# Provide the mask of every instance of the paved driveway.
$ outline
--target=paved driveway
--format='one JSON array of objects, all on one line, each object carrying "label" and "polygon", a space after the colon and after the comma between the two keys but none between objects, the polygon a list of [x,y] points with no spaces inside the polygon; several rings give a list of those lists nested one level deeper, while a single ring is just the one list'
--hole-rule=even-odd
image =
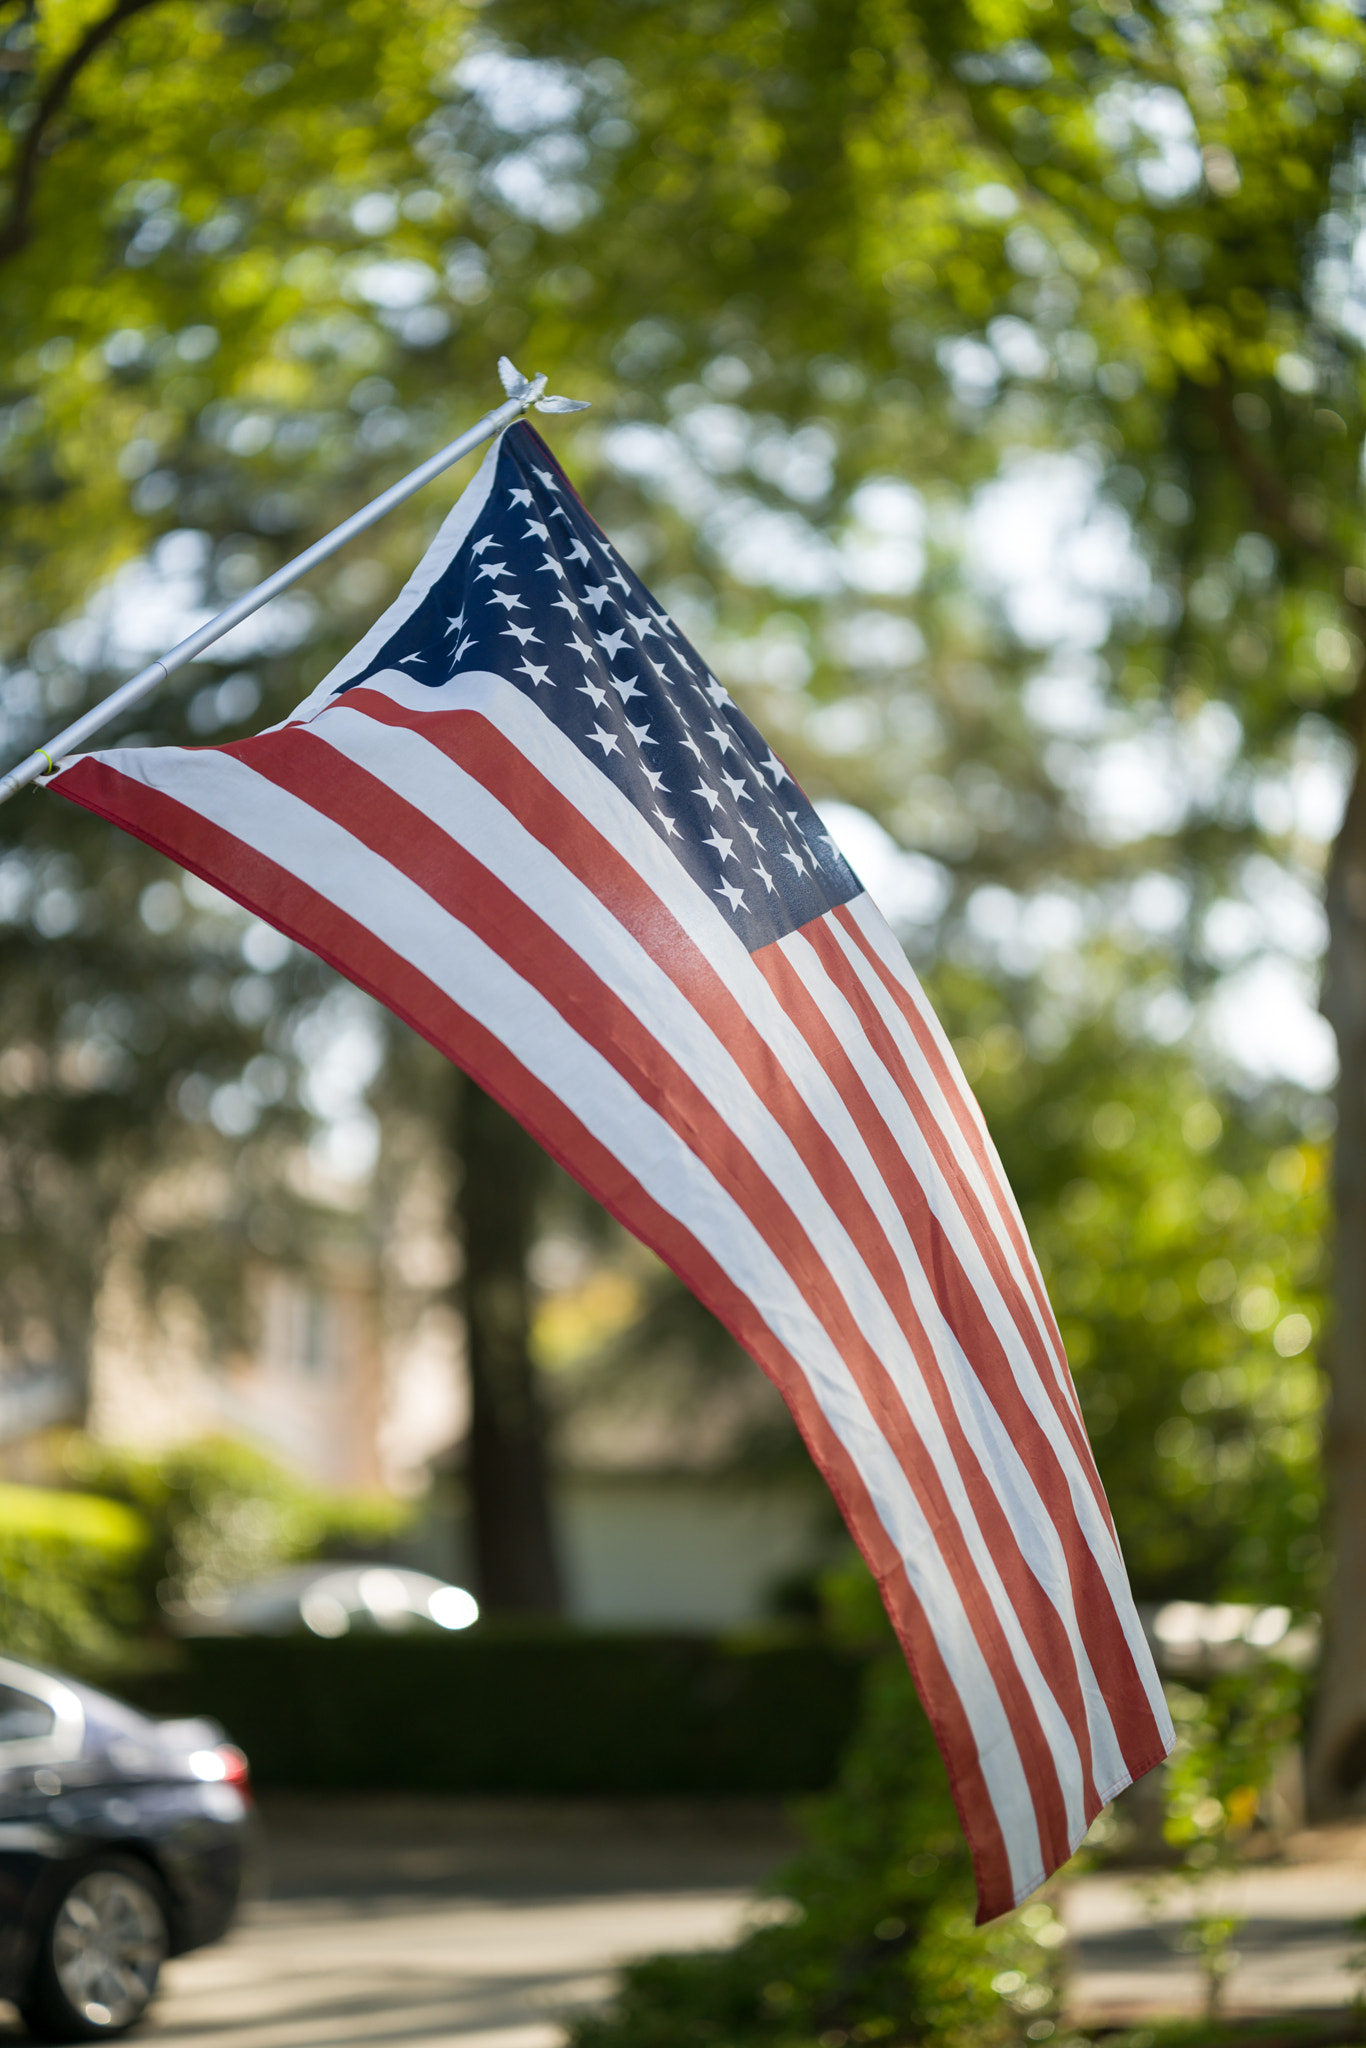
[{"label": "paved driveway", "polygon": [[333,2048],[388,2043],[437,2048],[551,2048],[563,2038],[556,2016],[604,1997],[616,1965],[633,1955],[725,1943],[750,1911],[754,1887],[792,1845],[780,1814],[770,1803],[428,1801],[390,1798],[330,1800],[277,1798],[268,1802],[270,1902],[251,1906],[230,1942],[172,1964],[144,2038],[158,2048]]},{"label": "paved driveway", "polygon": [[[602,1998],[617,1964],[636,1954],[725,1943],[753,1911],[754,1888],[793,1845],[778,1810],[763,1802],[540,1802],[277,1797],[266,1802],[271,1844],[270,1901],[251,1904],[230,1941],[167,1966],[163,1993],[139,2038],[153,2048],[557,2048],[558,2016]],[[1249,1916],[1227,2002],[1234,2009],[1269,2011],[1348,2004],[1362,1981],[1347,1960],[1361,1945],[1348,1923],[1366,1908],[1366,1828],[1301,1837],[1288,1864],[1246,1871],[1236,1882],[1236,1905]],[[1071,2008],[1074,2019],[1100,2025],[1199,2007],[1199,1975],[1176,1945],[1188,1897],[1184,1890],[1105,1874],[1070,1886],[1064,1907],[1073,1932]],[[0,2037],[17,2038],[20,2029],[0,2023]]]}]

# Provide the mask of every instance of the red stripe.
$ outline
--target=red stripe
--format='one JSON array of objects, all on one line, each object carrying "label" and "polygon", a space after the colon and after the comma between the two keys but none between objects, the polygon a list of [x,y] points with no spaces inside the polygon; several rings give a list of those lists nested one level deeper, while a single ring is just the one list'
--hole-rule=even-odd
[{"label": "red stripe", "polygon": [[869,962],[905,1018],[936,1079],[969,1150],[992,1192],[1000,1223],[1016,1252],[1038,1309],[1039,1317],[1069,1389],[1072,1384],[1060,1332],[1008,1191],[1003,1186],[999,1162],[982,1132],[971,1102],[966,1099],[959,1075],[949,1066],[935,1036],[908,988],[880,957],[847,904],[838,906],[834,914]]},{"label": "red stripe", "polygon": [[[836,1031],[784,951],[786,939],[754,955],[777,997],[838,1089],[902,1212],[945,1319],[1029,1472],[1062,1544],[1079,1630],[1126,1761],[1135,1750],[1148,1751],[1157,1733],[1155,1721],[1103,1573],[1072,1507],[1068,1478],[1055,1449],[1024,1396],[989,1317],[940,1221]],[[1028,1588],[1010,1591],[1085,1760],[1088,1821],[1099,1809],[1089,1731],[1074,1654],[1056,1609],[1020,1551]],[[901,1059],[823,922],[818,919],[792,936],[809,943],[857,1008],[870,1040],[933,1146],[951,1190],[962,1178],[925,1104],[913,1090]],[[936,1361],[925,1377],[997,1560],[1017,1545],[1005,1509],[968,1443]],[[1088,1446],[1081,1444],[1077,1460],[1094,1487],[1099,1488]]]},{"label": "red stripe", "polygon": [[[751,1221],[826,1329],[935,1529],[943,1557],[990,1668],[996,1673],[1034,1797],[1045,1847],[1066,1860],[1067,1820],[1055,1759],[989,1590],[972,1561],[940,1472],[907,1414],[895,1381],[866,1338],[804,1227],[714,1105],[653,1034],[571,948],[492,872],[405,799],[310,730],[294,727],[225,748],[267,780],[297,796],[403,873],[515,968],[680,1136]],[[1028,1565],[939,1383],[941,1409],[973,1505],[1027,1640],[1036,1631],[1056,1662],[1074,1738],[1089,1766],[1089,1734],[1072,1652],[1055,1611]],[[613,849],[514,749],[517,788],[553,849],[556,811],[592,835],[592,869],[598,884]],[[907,1336],[926,1380],[940,1380],[932,1348],[914,1313],[908,1289],[873,1215],[831,1147],[827,1164],[842,1169],[860,1210],[861,1238],[871,1238],[896,1293]],[[675,923],[666,907],[653,897],[655,930]],[[492,730],[478,714],[456,714],[466,725]],[[1083,1795],[1099,1811],[1089,1768]]]},{"label": "red stripe", "polygon": [[973,1858],[982,1920],[1009,1909],[1014,1896],[1008,1855],[968,1721],[921,1606],[853,1462],[821,1412],[804,1374],[743,1294],[684,1226],[668,1215],[578,1119],[488,1031],[362,925],[261,853],[162,792],[154,791],[94,759],[85,759],[50,786],[177,860],[310,949],[379,999],[494,1095],[583,1186],[676,1272],[778,1385],[865,1558],[881,1584],[917,1685],[939,1739]]}]

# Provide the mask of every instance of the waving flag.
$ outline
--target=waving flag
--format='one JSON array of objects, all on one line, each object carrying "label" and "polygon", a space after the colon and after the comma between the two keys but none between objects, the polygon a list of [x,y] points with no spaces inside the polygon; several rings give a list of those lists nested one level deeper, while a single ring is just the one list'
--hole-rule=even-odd
[{"label": "waving flag", "polygon": [[497,441],[400,598],[284,725],[224,747],[116,750],[63,763],[50,785],[174,857],[370,990],[501,1100],[570,1172],[679,1274],[780,1388],[879,1582],[946,1760],[977,1871],[981,1919],[1006,1910],[1066,1859],[1103,1803],[1165,1755],[1172,1737],[1040,1275],[979,1111],[896,941],[782,763],[603,536],[534,431],[520,423]]}]

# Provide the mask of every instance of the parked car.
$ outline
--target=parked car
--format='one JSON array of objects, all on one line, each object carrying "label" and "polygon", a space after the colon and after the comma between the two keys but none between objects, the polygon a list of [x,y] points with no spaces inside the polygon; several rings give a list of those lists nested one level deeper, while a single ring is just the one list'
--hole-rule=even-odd
[{"label": "parked car", "polygon": [[0,1656],[0,1995],[17,2004],[32,2035],[47,2041],[96,2040],[120,2035],[143,2014],[155,1993],[162,1960],[219,1939],[232,1920],[243,1881],[250,1803],[247,1761],[214,1721],[159,1721],[68,1678]]},{"label": "parked car", "polygon": [[422,1572],[381,1563],[339,1563],[322,1561],[282,1569],[247,1584],[219,1592],[174,1616],[182,1632],[198,1634],[283,1634],[305,1629],[319,1636],[336,1637],[355,1631],[403,1632],[413,1628],[462,1630],[478,1620],[479,1606],[470,1592]]}]

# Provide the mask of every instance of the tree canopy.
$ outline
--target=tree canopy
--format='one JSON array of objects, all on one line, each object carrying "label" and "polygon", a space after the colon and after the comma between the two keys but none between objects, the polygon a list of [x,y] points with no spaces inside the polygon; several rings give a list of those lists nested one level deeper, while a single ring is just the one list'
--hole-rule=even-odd
[{"label": "tree canopy", "polygon": [[[839,806],[964,1051],[1042,1249],[1138,1588],[1318,1603],[1324,1582],[1317,1434],[1330,1055],[1278,1046],[1275,1005],[1322,953],[1324,869],[1355,758],[1363,637],[1361,208],[1366,29],[1348,6],[1257,0],[1233,7],[991,0],[952,9],[900,0],[688,0],[681,6],[497,0],[492,5],[63,0],[0,8],[8,157],[0,255],[7,318],[0,348],[4,737],[17,755],[173,635],[178,623],[290,555],[482,409],[500,351],[596,405],[556,439],[597,512],[815,794]],[[326,999],[327,979],[96,822],[32,792],[0,818],[0,1086],[6,1094],[0,1334],[12,1350],[77,1348],[101,1248],[136,1173],[178,1153],[236,1158],[244,1235],[308,1107],[298,1022]],[[143,738],[228,737],[301,697],[394,591],[449,497],[432,490],[139,712]],[[1334,1024],[1345,1046],[1363,1036],[1351,863],[1340,850]],[[1366,1312],[1346,1297],[1335,1358],[1341,1414],[1366,1382]],[[1366,1181],[1366,1105],[1343,1105],[1336,1173]],[[432,1068],[393,1050],[388,1085],[431,1089]]]}]

